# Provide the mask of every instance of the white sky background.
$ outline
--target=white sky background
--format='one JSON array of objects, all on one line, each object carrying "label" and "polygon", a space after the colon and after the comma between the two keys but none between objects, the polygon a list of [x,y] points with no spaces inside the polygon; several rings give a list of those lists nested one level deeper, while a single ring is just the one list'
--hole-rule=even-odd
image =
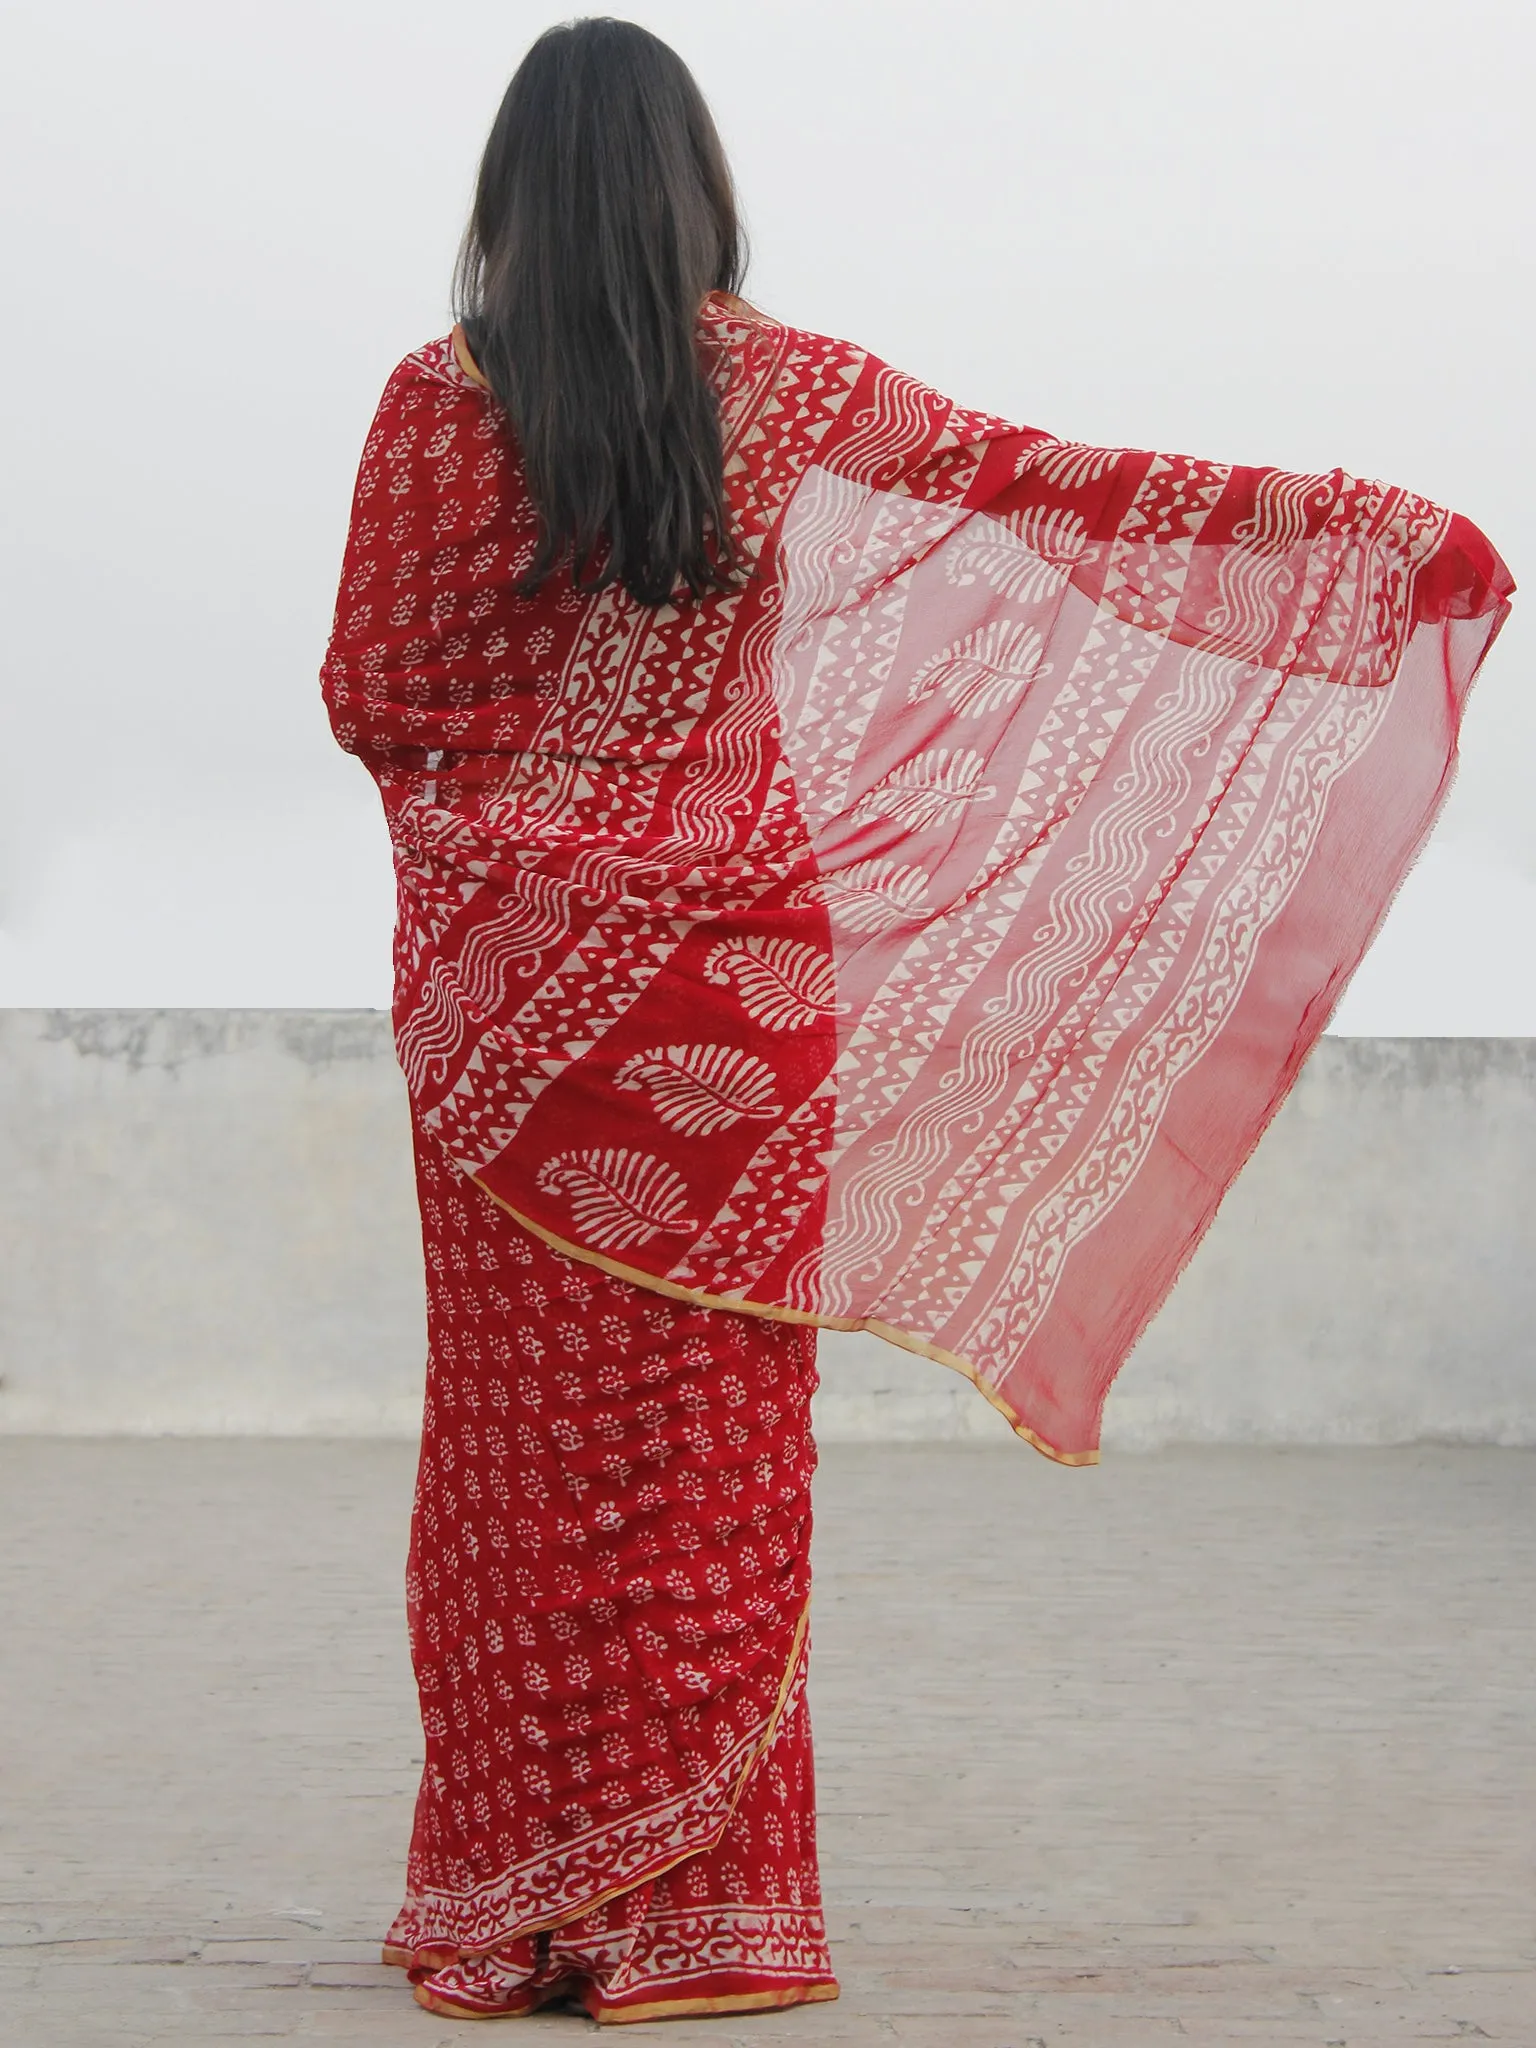
[{"label": "white sky background", "polygon": [[[10,0],[0,52],[0,212],[3,216],[4,803],[0,805],[0,1004],[383,1006],[389,990],[390,871],[372,785],[331,743],[316,688],[356,459],[380,387],[397,358],[447,327],[448,278],[481,144],[508,75],[552,11],[505,0]],[[677,0],[631,12],[677,46],[709,94],[735,167],[755,252],[748,294],[795,323],[853,337],[961,400],[1074,438],[1386,476],[1467,512],[1536,584],[1531,373],[1536,18],[1523,0],[1160,0],[1021,0],[935,5]],[[1453,803],[1338,1016],[1336,1029],[1369,1033],[1536,1034],[1535,590],[1517,610],[1475,693]]]}]

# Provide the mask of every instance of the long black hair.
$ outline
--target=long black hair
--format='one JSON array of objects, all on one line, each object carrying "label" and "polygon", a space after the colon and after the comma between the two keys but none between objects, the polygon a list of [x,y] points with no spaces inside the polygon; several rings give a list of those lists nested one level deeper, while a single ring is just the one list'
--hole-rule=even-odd
[{"label": "long black hair", "polygon": [[511,419],[542,529],[525,592],[568,559],[574,582],[592,590],[617,581],[647,606],[729,585],[735,570],[724,497],[718,404],[699,357],[695,322],[708,293],[738,290],[746,262],[729,169],[708,107],[685,64],[667,45],[637,25],[599,16],[550,29],[534,43],[507,88],[488,140],[455,277],[455,310],[479,370]]}]

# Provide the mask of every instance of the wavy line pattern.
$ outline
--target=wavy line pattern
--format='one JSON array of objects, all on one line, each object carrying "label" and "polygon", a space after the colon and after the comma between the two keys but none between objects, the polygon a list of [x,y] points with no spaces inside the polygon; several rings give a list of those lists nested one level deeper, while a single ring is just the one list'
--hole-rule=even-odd
[{"label": "wavy line pattern", "polygon": [[[653,1259],[680,1283],[834,1315],[881,1317],[1004,1378],[1051,1324],[1063,1279],[1149,1168],[1172,1094],[1224,1038],[1297,891],[1325,933],[1346,928],[1310,866],[1338,792],[1378,786],[1358,773],[1393,724],[1419,578],[1451,530],[1437,507],[1341,474],[1292,475],[1056,441],[971,414],[849,347],[741,316],[711,339],[731,505],[751,572],[733,592],[652,609],[555,585],[522,611],[503,596],[530,535],[494,422],[440,350],[425,352],[370,435],[327,682],[338,732],[376,767],[395,837],[402,909],[397,979],[398,1047],[414,1103],[459,1160],[589,1248]],[[1444,703],[1436,738],[1410,753],[1432,809]]]}]

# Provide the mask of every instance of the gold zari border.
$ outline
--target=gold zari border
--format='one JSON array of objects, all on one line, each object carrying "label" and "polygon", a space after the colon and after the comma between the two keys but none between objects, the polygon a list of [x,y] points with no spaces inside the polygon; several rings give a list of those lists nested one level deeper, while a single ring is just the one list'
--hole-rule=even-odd
[{"label": "gold zari border", "polygon": [[1075,1468],[1099,1464],[1099,1451],[1067,1452],[1056,1448],[1031,1428],[982,1378],[974,1366],[961,1357],[876,1318],[845,1318],[689,1289],[566,1240],[507,1203],[476,1176],[469,1176],[475,1186],[531,1233],[556,1250],[577,1261],[670,1298],[700,1306],[844,1332],[868,1332],[898,1347],[960,1372],[1005,1418],[1015,1433],[1053,1462]]},{"label": "gold zari border", "polygon": [[717,1997],[663,1999],[627,2006],[584,2005],[588,2013],[600,2025],[619,2025],[675,2017],[701,2016],[786,2009],[800,2004],[835,2001],[839,1996],[839,1985],[834,1981],[785,1987],[777,1991],[750,1992]]},{"label": "gold zari border", "polygon": [[[476,1945],[441,1943],[426,1944],[419,1951],[386,1942],[380,1951],[383,1965],[410,1968],[420,1954],[445,1954],[452,1947],[455,1958],[494,1953],[502,1944],[533,1934],[554,1931],[577,1920],[698,1855],[716,1848],[730,1825],[754,1771],[777,1737],[789,1696],[801,1666],[809,1626],[810,1604],[809,1597],[797,1617],[786,1665],[773,1706],[763,1728],[741,1768],[724,1815],[707,1839],[680,1850],[623,1882],[551,1917],[520,1923],[501,1932],[493,1942]],[[501,2017],[455,2012],[456,2018]]]},{"label": "gold zari border", "polygon": [[648,1883],[695,1856],[718,1847],[744,1795],[753,1771],[772,1745],[778,1733],[788,1698],[803,1658],[809,1622],[809,1598],[797,1618],[784,1674],[774,1705],[760,1737],[742,1767],[725,1814],[707,1841],[686,1847],[636,1878],[631,1878],[552,1918],[528,1923],[498,1937],[497,1942],[479,1950],[465,1949],[462,1954],[491,1953],[504,1941],[559,1928],[584,1917],[644,1883]]},{"label": "gold zari border", "polygon": [[[701,1306],[847,1332],[868,1332],[898,1347],[960,1372],[1005,1419],[1014,1432],[1053,1462],[1068,1466],[1091,1466],[1099,1463],[1099,1451],[1066,1452],[1051,1444],[1028,1426],[966,1359],[878,1319],[848,1319],[760,1303],[742,1297],[722,1297],[700,1290],[690,1290],[563,1239],[496,1196],[476,1175],[469,1178],[523,1226],[553,1248],[578,1261],[671,1298]],[[481,389],[490,389],[471,354],[462,327],[455,323],[450,337],[456,362],[465,375]],[[756,310],[728,294],[717,294],[740,314],[753,314]]]}]

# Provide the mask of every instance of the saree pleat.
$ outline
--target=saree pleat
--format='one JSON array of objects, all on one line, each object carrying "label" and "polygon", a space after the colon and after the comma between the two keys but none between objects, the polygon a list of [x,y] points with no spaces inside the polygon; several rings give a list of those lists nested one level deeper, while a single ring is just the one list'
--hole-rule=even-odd
[{"label": "saree pleat", "polygon": [[407,1574],[409,1628],[427,1741],[403,1906],[388,1936],[391,1959],[458,1984],[537,1990],[570,1979],[604,2016],[642,2007],[833,1992],[816,1875],[813,1775],[804,1691],[813,1447],[807,1414],[816,1379],[814,1331],[665,1300],[564,1257],[459,1173],[432,1134],[416,1127],[416,1161],[428,1284],[429,1383]]}]

